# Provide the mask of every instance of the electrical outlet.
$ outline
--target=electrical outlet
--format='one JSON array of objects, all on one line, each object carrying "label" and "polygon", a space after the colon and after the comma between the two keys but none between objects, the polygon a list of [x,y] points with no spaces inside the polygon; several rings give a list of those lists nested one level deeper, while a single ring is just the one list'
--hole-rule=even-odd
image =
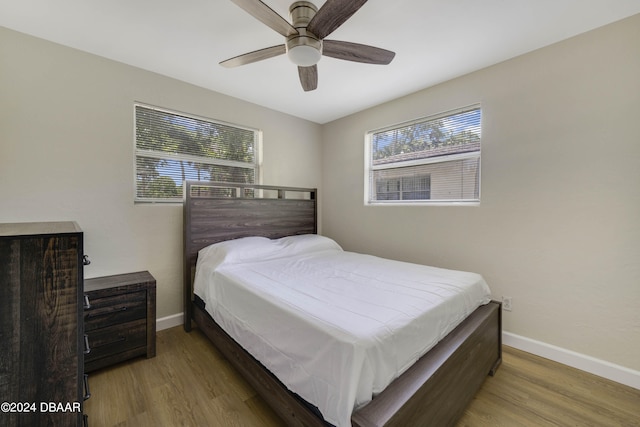
[{"label": "electrical outlet", "polygon": [[503,296],[502,300],[502,304],[503,310],[508,311],[512,311],[512,297],[507,296]]}]

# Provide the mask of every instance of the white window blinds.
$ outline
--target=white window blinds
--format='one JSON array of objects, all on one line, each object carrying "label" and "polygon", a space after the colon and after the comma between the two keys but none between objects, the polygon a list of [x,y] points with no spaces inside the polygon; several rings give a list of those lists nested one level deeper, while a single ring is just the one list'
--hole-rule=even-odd
[{"label": "white window blinds", "polygon": [[186,179],[195,180],[245,183],[255,183],[257,172],[257,146],[259,138],[259,131],[222,123],[207,119],[141,105],[135,105],[135,201],[180,201],[182,197],[182,182]]},{"label": "white window blinds", "polygon": [[469,107],[367,133],[366,139],[368,156],[366,172],[367,180],[365,200],[368,204],[389,203],[478,202],[480,192],[481,111],[479,104]]}]

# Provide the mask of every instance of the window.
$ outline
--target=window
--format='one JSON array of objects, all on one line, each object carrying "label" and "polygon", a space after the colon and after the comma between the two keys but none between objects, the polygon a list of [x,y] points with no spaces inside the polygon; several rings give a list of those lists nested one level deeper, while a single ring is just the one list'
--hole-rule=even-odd
[{"label": "window", "polygon": [[257,174],[257,151],[260,131],[147,106],[135,104],[135,200],[139,202],[174,202],[182,200],[182,183],[185,179],[192,180],[230,182],[237,183],[255,183]]},{"label": "window", "polygon": [[366,168],[365,203],[372,204],[479,203],[480,182],[481,110],[479,104],[469,107],[370,132],[366,136]]},{"label": "window", "polygon": [[430,174],[411,176],[400,176],[397,172],[392,170],[392,175],[379,174],[376,180],[376,196],[377,200],[426,200],[430,199]]}]

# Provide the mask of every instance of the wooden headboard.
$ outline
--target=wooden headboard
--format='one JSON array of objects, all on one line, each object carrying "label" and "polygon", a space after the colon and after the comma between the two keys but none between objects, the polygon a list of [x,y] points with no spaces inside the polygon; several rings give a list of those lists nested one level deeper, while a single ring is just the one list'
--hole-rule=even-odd
[{"label": "wooden headboard", "polygon": [[262,236],[270,238],[277,238],[292,235],[317,233],[317,208],[316,189],[259,185],[193,181],[185,181],[183,186],[184,288],[184,303],[185,329],[190,330],[192,314],[193,282],[198,251],[213,243],[250,236]]}]

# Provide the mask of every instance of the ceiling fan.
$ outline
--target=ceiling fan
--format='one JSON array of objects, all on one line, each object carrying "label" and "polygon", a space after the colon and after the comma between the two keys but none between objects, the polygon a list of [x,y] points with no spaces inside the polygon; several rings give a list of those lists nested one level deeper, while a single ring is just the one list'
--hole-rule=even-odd
[{"label": "ceiling fan", "polygon": [[317,89],[318,79],[317,64],[322,55],[339,59],[364,63],[387,65],[394,59],[395,53],[381,48],[355,43],[324,39],[340,26],[364,5],[367,0],[327,0],[320,9],[309,1],[296,1],[289,8],[291,24],[260,0],[231,0],[260,21],[285,37],[285,44],[269,47],[234,57],[221,62],[220,65],[227,67],[234,67],[248,64],[281,55],[286,53],[290,60],[298,66],[298,73],[302,87],[306,92]]}]

